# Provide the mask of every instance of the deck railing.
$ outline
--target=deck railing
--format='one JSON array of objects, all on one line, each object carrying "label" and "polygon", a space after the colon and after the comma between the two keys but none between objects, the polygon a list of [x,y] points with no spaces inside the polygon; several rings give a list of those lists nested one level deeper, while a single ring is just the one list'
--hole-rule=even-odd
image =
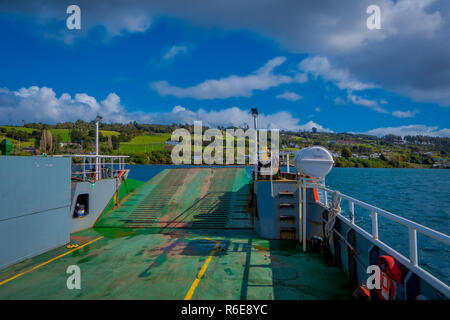
[{"label": "deck railing", "polygon": [[56,157],[68,157],[72,158],[72,180],[85,181],[96,181],[109,178],[115,178],[121,175],[128,170],[125,169],[125,160],[129,156],[113,155],[57,155]]},{"label": "deck railing", "polygon": [[[377,207],[320,185],[317,185],[317,189],[322,190],[323,194],[323,201],[320,203],[329,210],[328,198],[329,194],[336,192],[336,195],[342,199],[348,201],[350,219],[339,213],[339,218],[350,227],[357,231],[392,256],[435,288],[442,292],[445,296],[450,297],[450,291],[449,286],[418,265],[419,263],[418,258],[417,231],[428,237],[436,240],[446,245],[450,245],[450,237],[447,235],[422,225],[414,222]],[[379,215],[408,228],[409,246],[409,257],[406,257],[380,240],[378,230],[379,229],[378,220]],[[371,223],[371,234],[356,224],[355,219],[355,205],[361,207],[370,211]]]}]

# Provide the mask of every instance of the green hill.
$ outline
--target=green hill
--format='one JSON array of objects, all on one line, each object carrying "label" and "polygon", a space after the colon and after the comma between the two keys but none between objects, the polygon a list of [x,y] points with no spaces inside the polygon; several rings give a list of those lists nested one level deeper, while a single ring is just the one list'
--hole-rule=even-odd
[{"label": "green hill", "polygon": [[146,152],[162,150],[164,149],[164,143],[172,136],[168,133],[162,133],[164,134],[144,135],[140,135],[135,137],[128,142],[121,142],[119,151],[126,153],[133,152]]}]

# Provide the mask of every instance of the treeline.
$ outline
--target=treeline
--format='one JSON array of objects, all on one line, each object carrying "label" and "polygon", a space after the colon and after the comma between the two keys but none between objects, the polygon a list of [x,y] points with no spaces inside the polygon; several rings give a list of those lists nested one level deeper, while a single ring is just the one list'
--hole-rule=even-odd
[{"label": "treeline", "polygon": [[[161,125],[155,124],[140,124],[134,121],[125,124],[117,123],[112,123],[112,124],[100,122],[99,127],[100,130],[113,131],[119,132],[118,142],[127,142],[137,136],[144,134],[152,135],[151,134],[171,133],[178,128],[185,128],[191,131],[193,127],[192,125],[184,124]],[[24,127],[36,129],[40,131],[44,129],[69,129],[72,142],[78,143],[82,140],[86,139],[89,141],[90,137],[95,137],[95,121],[86,122],[82,120],[78,120],[74,122],[68,122],[58,123],[54,125],[50,125],[41,123],[26,123]]]},{"label": "treeline", "polygon": [[450,138],[440,137],[420,136],[421,135],[417,136],[405,136],[404,139],[407,143],[413,144],[424,145],[430,145],[439,146],[443,148],[450,149]]},{"label": "treeline", "polygon": [[171,151],[167,150],[157,150],[159,151],[143,152],[133,152],[128,154],[130,158],[126,161],[131,164],[172,164],[171,155]]},{"label": "treeline", "polygon": [[40,138],[42,134],[42,130],[34,130],[30,133],[23,130],[17,130],[14,128],[12,128],[8,130],[5,128],[1,127],[0,129],[0,133],[11,139],[23,141],[27,141],[32,138],[37,139],[35,138]]}]

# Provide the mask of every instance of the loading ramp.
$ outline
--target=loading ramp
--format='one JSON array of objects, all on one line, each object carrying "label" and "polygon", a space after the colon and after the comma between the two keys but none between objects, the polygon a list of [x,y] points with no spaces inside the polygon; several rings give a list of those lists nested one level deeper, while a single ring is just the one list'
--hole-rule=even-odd
[{"label": "loading ramp", "polygon": [[250,193],[249,180],[245,168],[174,168],[166,169],[136,190],[115,209],[101,216],[94,227],[100,228],[113,227],[124,228],[192,228],[205,229],[209,228],[220,229],[252,229],[251,215],[248,209],[248,204]]}]

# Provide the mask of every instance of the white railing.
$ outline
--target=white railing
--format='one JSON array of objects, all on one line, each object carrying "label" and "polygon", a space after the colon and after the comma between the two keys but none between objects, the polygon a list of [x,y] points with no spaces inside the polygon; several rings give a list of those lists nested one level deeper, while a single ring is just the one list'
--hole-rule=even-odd
[{"label": "white railing", "polygon": [[115,178],[127,171],[125,168],[125,160],[129,156],[111,155],[57,155],[53,157],[69,157],[73,159],[82,159],[79,163],[72,161],[72,180],[89,181],[91,180],[96,181],[109,178]]},{"label": "white railing", "polygon": [[[323,191],[323,202],[320,203],[327,208],[329,208],[328,201],[328,194],[336,192],[337,196],[347,201],[349,205],[350,220],[341,214],[339,214],[340,219],[346,223],[350,227],[362,234],[366,238],[374,243],[391,255],[400,262],[446,296],[450,298],[450,290],[449,286],[419,266],[418,256],[417,235],[417,231],[446,245],[450,245],[450,237],[447,235],[412,221],[404,218],[382,209],[328,188],[318,185],[317,188]],[[383,242],[378,239],[378,215],[382,216],[390,220],[407,227],[409,232],[409,259]],[[364,230],[355,223],[355,205],[366,209],[371,212],[371,233]]]}]

